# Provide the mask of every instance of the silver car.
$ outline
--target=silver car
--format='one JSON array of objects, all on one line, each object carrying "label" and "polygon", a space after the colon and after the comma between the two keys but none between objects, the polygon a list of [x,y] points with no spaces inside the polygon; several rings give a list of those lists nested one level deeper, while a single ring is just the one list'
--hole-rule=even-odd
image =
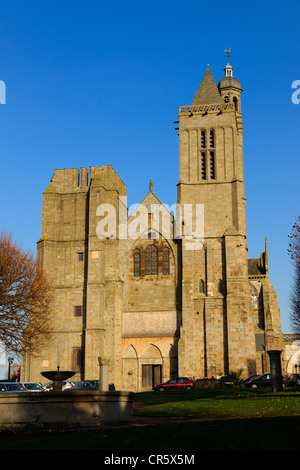
[{"label": "silver car", "polygon": [[19,383],[13,382],[0,382],[0,392],[11,392],[15,393],[18,392],[22,392],[26,391],[24,387]]},{"label": "silver car", "polygon": [[34,392],[40,392],[44,391],[44,390],[41,384],[37,382],[20,382],[20,384],[24,387],[25,391]]},{"label": "silver car", "polygon": [[[73,387],[75,385],[74,382],[70,381],[62,381],[62,390],[68,389]],[[44,391],[49,391],[53,390],[53,381],[52,381],[43,385],[42,387]]]}]

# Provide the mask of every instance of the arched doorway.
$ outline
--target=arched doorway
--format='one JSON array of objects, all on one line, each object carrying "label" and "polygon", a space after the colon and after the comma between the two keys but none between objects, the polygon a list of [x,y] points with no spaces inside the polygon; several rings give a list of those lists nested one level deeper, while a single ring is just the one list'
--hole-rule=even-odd
[{"label": "arched doorway", "polygon": [[286,368],[286,373],[288,374],[292,374],[296,372],[300,372],[300,345],[298,345],[298,349],[292,354],[288,361]]},{"label": "arched doorway", "polygon": [[125,390],[136,391],[138,386],[138,360],[136,351],[132,344],[127,349],[123,357],[123,389]]},{"label": "arched doorway", "polygon": [[162,378],[162,355],[159,349],[155,345],[151,344],[146,347],[141,356],[141,387],[143,390],[147,390],[151,389],[156,384],[161,382]]}]

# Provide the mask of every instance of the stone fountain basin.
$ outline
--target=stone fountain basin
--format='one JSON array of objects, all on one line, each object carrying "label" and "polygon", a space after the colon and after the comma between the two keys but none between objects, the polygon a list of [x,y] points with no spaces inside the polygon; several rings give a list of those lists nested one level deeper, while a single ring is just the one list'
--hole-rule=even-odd
[{"label": "stone fountain basin", "polygon": [[40,373],[46,378],[52,381],[62,381],[66,380],[71,377],[75,375],[77,373],[74,371],[44,371]]}]

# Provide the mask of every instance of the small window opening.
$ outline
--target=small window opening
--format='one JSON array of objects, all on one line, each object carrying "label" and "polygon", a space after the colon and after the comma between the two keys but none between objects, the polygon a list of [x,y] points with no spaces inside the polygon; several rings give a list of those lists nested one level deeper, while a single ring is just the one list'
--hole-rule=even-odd
[{"label": "small window opening", "polygon": [[233,97],[233,102],[235,106],[235,111],[238,111],[238,101],[237,97]]},{"label": "small window opening", "polygon": [[74,306],[74,315],[75,317],[79,317],[82,316],[82,307],[81,305],[79,306]]}]

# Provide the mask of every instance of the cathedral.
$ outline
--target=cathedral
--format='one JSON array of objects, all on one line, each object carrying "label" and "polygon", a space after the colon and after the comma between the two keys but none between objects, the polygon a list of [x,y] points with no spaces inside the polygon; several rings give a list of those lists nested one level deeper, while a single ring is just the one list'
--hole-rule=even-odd
[{"label": "cathedral", "polygon": [[177,184],[177,203],[171,208],[161,203],[150,180],[148,193],[131,214],[127,209],[127,187],[111,165],[77,169],[56,169],[43,195],[41,239],[37,242],[37,256],[55,288],[53,311],[55,333],[47,348],[38,354],[27,354],[22,361],[22,380],[42,381],[41,371],[59,369],[76,371],[72,380],[99,379],[99,363],[107,364],[109,380],[117,390],[132,391],[150,390],[154,384],[181,375],[199,379],[242,369],[244,376],[270,372],[268,350],[282,350],[282,335],[277,295],[269,277],[267,238],[264,242],[264,250],[256,259],[248,259],[243,156],[243,130],[241,106],[241,86],[228,62],[218,86],[208,66],[191,105],[180,107],[177,121],[179,137],[179,178]]}]

